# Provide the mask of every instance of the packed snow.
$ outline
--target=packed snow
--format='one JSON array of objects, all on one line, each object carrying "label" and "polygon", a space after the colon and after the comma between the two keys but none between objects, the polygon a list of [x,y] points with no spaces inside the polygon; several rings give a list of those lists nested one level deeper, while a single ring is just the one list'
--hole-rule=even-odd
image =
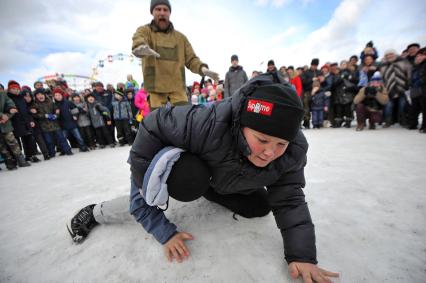
[{"label": "packed snow", "polygon": [[[171,201],[167,215],[181,230],[192,233],[196,239],[188,243],[191,253],[190,259],[181,264],[167,262],[161,246],[135,222],[96,227],[85,241],[78,245],[73,243],[66,229],[66,222],[76,211],[84,206],[127,194],[129,190],[129,166],[126,162],[129,150],[128,146],[111,149],[106,149],[56,158],[14,171],[6,171],[2,163],[0,174],[0,282],[303,282],[289,277],[283,255],[282,239],[272,214],[262,218],[233,220],[231,212],[204,199],[189,203]],[[305,173],[307,182],[305,193],[316,228],[318,258],[320,267],[341,273],[341,282],[426,282],[426,158],[426,135],[393,126],[389,129],[366,130],[356,133],[354,129],[326,129],[305,131],[310,145]]]}]

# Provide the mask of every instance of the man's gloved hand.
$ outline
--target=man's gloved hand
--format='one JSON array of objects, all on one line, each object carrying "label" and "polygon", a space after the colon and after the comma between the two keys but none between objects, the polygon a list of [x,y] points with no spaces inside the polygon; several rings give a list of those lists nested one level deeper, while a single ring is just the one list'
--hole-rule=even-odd
[{"label": "man's gloved hand", "polygon": [[204,75],[209,77],[213,79],[214,81],[218,81],[219,80],[219,76],[218,73],[214,72],[210,70],[206,67],[202,67],[201,70]]},{"label": "man's gloved hand", "polygon": [[46,114],[46,118],[50,121],[53,121],[57,119],[57,115],[53,114]]},{"label": "man's gloved hand", "polygon": [[139,46],[132,50],[132,52],[136,57],[151,56],[160,57],[160,54],[159,54],[148,46],[148,45],[143,44]]}]

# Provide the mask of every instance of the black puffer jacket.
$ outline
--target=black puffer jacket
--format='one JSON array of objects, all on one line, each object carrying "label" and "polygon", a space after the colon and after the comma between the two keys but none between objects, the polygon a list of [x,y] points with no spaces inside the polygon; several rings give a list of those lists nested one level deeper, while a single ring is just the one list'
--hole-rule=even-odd
[{"label": "black puffer jacket", "polygon": [[211,105],[185,106],[158,109],[145,118],[140,126],[139,131],[130,153],[129,161],[131,165],[132,177],[137,186],[141,187],[145,172],[154,155],[164,147],[170,145],[182,148],[196,154],[209,165],[212,175],[211,186],[220,194],[245,193],[266,186],[268,191],[269,201],[278,226],[282,233],[285,249],[285,257],[288,263],[294,261],[317,263],[314,228],[302,188],[305,186],[304,169],[308,144],[303,134],[299,132],[295,140],[290,143],[285,154],[264,168],[255,167],[246,157],[250,152],[248,145],[243,136],[240,126],[240,112],[245,100],[254,90],[259,85],[271,84],[273,80],[271,75],[265,74],[250,81],[231,97]]}]

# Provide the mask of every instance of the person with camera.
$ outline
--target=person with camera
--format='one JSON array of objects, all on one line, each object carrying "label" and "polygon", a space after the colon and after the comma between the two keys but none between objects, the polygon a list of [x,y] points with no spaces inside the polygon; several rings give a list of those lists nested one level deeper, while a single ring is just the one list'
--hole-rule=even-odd
[{"label": "person with camera", "polygon": [[366,120],[369,119],[369,129],[374,129],[377,127],[374,125],[382,120],[382,114],[384,106],[387,104],[389,99],[387,91],[384,86],[380,72],[376,71],[372,77],[369,83],[366,87],[361,88],[357,95],[356,95],[354,99],[354,104],[356,105],[357,123],[356,131],[362,131],[366,124]]}]

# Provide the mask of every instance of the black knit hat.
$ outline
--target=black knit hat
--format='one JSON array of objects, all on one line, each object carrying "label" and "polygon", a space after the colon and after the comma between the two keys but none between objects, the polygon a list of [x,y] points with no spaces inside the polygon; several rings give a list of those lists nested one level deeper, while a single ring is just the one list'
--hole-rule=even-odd
[{"label": "black knit hat", "polygon": [[171,13],[171,6],[169,1],[167,0],[151,0],[150,9],[151,15],[153,11],[155,7],[155,6],[160,5],[164,5],[168,6],[168,7]]},{"label": "black knit hat", "polygon": [[263,133],[272,136],[284,139],[291,142],[295,137],[300,129],[300,125],[304,112],[302,102],[293,88],[287,84],[272,84],[258,87],[247,99],[243,107],[241,115],[241,125]]},{"label": "black knit hat", "polygon": [[187,202],[195,200],[204,195],[209,188],[210,184],[210,173],[206,163],[193,154],[188,152],[183,152],[177,162],[173,166],[167,181],[167,189],[170,196],[178,201]]},{"label": "black knit hat", "polygon": [[267,66],[274,65],[275,65],[274,60],[272,60],[272,59],[268,61]]},{"label": "black knit hat", "polygon": [[231,56],[231,62],[235,60],[235,61],[239,61],[239,60],[238,56],[234,54],[234,55]]},{"label": "black knit hat", "polygon": [[319,59],[318,58],[314,58],[313,60],[312,58],[311,65],[313,65],[318,66],[319,64]]},{"label": "black knit hat", "polygon": [[409,48],[414,47],[420,48],[420,44],[418,43],[412,43],[408,45],[406,49],[408,50]]}]

